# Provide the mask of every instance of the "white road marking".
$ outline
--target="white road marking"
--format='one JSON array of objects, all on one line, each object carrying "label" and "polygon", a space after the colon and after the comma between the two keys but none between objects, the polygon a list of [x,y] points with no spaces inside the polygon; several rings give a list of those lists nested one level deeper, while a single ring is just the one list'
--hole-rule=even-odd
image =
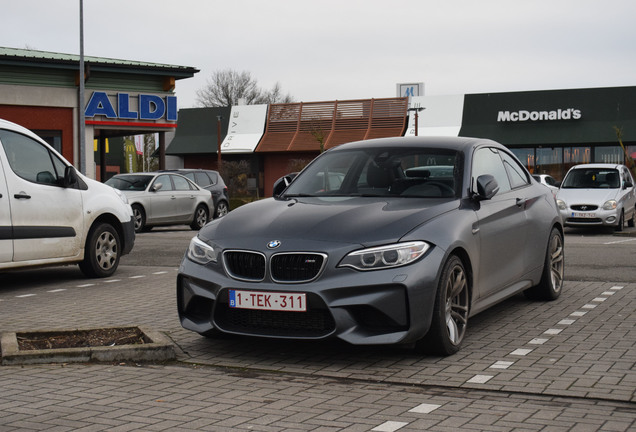
[{"label": "white road marking", "polygon": [[509,354],[512,355],[524,356],[526,355],[533,351],[533,349],[517,349],[513,351]]},{"label": "white road marking", "polygon": [[497,361],[488,368],[497,369],[507,369],[514,364],[514,362],[508,361]]},{"label": "white road marking", "polygon": [[388,421],[372,429],[372,431],[381,432],[394,432],[407,425],[409,424],[406,422]]},{"label": "white road marking", "polygon": [[603,243],[604,245],[608,245],[624,243],[629,242],[636,241],[636,239],[632,238],[631,239],[627,239],[614,241],[610,242]]},{"label": "white road marking", "polygon": [[431,404],[423,403],[412,409],[409,412],[426,414],[431,412],[441,407],[441,405],[435,404]]},{"label": "white road marking", "polygon": [[483,384],[487,382],[494,377],[491,375],[475,375],[475,376],[467,381],[467,383],[474,383]]}]

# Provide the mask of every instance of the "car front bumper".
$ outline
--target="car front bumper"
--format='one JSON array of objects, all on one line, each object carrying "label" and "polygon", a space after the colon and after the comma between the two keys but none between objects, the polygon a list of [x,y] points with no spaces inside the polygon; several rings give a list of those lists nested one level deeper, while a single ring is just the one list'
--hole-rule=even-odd
[{"label": "car front bumper", "polygon": [[[364,345],[406,343],[415,342],[425,335],[430,325],[438,282],[439,269],[444,257],[440,250],[432,248],[425,257],[410,265],[390,269],[362,272],[347,268],[327,267],[316,280],[305,283],[277,283],[265,280],[257,283],[241,281],[229,277],[219,265],[201,266],[184,257],[177,280],[177,295],[178,311],[181,323],[184,328],[203,334],[218,331],[230,334],[293,339],[312,339],[316,340],[337,338],[352,344]],[[276,311],[233,308],[229,306],[229,289],[256,291],[266,293],[305,293],[307,301],[307,310],[303,312]]]},{"label": "car front bumper", "polygon": [[608,210],[598,209],[594,211],[587,212],[575,211],[569,209],[567,210],[561,210],[561,216],[565,226],[574,227],[606,226],[611,226],[615,227],[619,222],[621,209]]}]

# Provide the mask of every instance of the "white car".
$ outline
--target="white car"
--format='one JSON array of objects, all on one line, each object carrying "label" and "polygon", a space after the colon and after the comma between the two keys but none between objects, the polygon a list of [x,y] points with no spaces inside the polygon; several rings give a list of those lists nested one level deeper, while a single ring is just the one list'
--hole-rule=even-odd
[{"label": "white car", "polygon": [[626,221],[629,227],[634,227],[636,215],[636,196],[633,177],[626,166],[618,164],[585,164],[572,167],[565,176],[557,195],[557,202],[565,226],[577,227],[612,226],[618,231],[622,231]]},{"label": "white car", "polygon": [[555,198],[559,189],[559,184],[552,176],[545,174],[533,174],[532,177],[540,183],[549,188],[552,192]]},{"label": "white car", "polygon": [[70,264],[77,263],[85,274],[92,277],[108,277],[116,271],[121,256],[132,251],[135,238],[132,210],[125,196],[109,187],[78,173],[73,166],[51,147],[28,129],[4,120],[0,120],[0,271],[35,266]]}]

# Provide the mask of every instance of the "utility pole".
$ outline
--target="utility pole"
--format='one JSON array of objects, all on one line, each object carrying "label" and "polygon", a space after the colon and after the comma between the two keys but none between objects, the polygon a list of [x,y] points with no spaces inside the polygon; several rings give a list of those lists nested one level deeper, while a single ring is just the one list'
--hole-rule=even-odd
[{"label": "utility pole", "polygon": [[220,171],[222,170],[221,163],[222,165],[221,148],[221,129],[222,125],[221,124],[222,116],[218,115],[220,116],[217,116],[217,170]]},{"label": "utility pole", "polygon": [[[83,32],[83,0],[79,0],[80,14],[80,48],[79,71],[79,84],[78,107],[79,139],[78,144],[79,172],[86,175],[85,156],[86,151],[85,144],[85,115],[84,111],[85,99],[84,93],[85,89],[85,77],[84,54],[84,50],[83,41],[84,37]],[[106,175],[102,172],[102,176]]]}]

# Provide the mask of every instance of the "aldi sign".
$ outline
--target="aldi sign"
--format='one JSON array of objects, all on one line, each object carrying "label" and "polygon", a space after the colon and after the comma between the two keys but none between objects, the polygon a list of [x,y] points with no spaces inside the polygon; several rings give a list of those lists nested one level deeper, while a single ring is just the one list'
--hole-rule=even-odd
[{"label": "aldi sign", "polygon": [[93,118],[97,116],[103,116],[110,120],[119,120],[130,121],[134,120],[153,121],[157,122],[162,120],[173,122],[177,122],[177,100],[176,96],[161,96],[150,94],[144,94],[132,95],[128,93],[117,93],[115,96],[103,91],[94,91],[85,108],[85,118]]}]

